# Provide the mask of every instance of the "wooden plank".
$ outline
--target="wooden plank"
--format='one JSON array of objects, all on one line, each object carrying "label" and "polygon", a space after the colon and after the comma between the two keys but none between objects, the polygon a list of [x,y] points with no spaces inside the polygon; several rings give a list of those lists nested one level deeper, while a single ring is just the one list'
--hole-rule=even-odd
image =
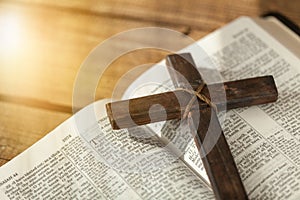
[{"label": "wooden plank", "polygon": [[[114,102],[107,104],[107,111],[114,129],[133,127],[133,126],[146,124],[152,122],[156,122],[164,120],[176,119],[181,118],[190,100],[193,95],[183,90],[178,90],[178,91],[162,93],[133,99]],[[272,76],[263,76],[265,77],[260,77],[227,82],[214,84],[209,86],[214,95],[214,104],[219,108],[224,108],[225,103],[227,109],[232,109],[244,106],[249,106],[273,102],[277,100],[278,93]],[[199,110],[206,108],[207,104],[203,102],[199,102],[199,105],[194,105],[191,110]],[[206,85],[202,93],[210,99],[210,94]],[[164,109],[158,106],[156,110],[152,107],[156,105],[161,105]],[[224,96],[222,91],[226,91],[226,95]],[[151,107],[151,116],[150,118],[149,111]]]},{"label": "wooden plank", "polygon": [[232,20],[242,15],[254,16],[258,16],[263,13],[274,10],[282,12],[285,15],[289,17],[297,23],[300,24],[300,15],[299,11],[300,3],[299,1],[263,1],[259,0],[241,1],[237,0],[212,2],[211,0],[207,0],[195,1],[191,0],[179,1],[170,0],[160,1],[155,1],[142,0],[138,1],[124,0],[103,0],[100,2],[96,0],[87,0],[83,1],[79,0],[67,1],[56,0],[50,1],[35,0],[33,3],[31,0],[20,0],[14,2],[18,2],[50,7],[56,7],[84,12],[90,12],[98,15],[107,16],[111,18],[126,18],[130,20],[150,21],[154,22],[158,25],[188,25],[192,30],[197,29],[211,31],[216,28],[227,23]]},{"label": "wooden plank", "polygon": [[[111,19],[110,17],[94,15],[93,13],[83,13],[76,10],[67,11],[56,7],[38,6],[31,6],[31,4],[23,4],[0,1],[0,24],[4,24],[7,29],[0,29],[0,41],[3,34],[10,34],[12,35],[8,42],[0,46],[0,93],[2,96],[30,98],[55,104],[71,107],[72,103],[73,86],[80,66],[90,51],[97,45],[106,39],[113,35],[129,29],[150,26],[156,26],[155,22],[146,22],[119,18]],[[115,84],[124,73],[138,65],[151,62],[155,63],[162,59],[167,52],[152,49],[139,52],[133,52],[127,55],[122,56],[119,61],[114,62],[105,73],[100,81],[96,94],[96,99],[110,97]],[[186,26],[164,26],[180,31],[184,31]],[[133,40],[127,40],[115,47],[121,48],[130,44]],[[200,37],[208,32],[199,31],[194,33]],[[94,72],[92,71],[87,74],[87,84],[89,76],[92,76]]]},{"label": "wooden plank", "polygon": [[0,134],[0,166],[4,164],[26,149],[48,133],[65,120],[70,116],[70,114],[58,112],[51,111],[43,109],[36,109],[31,107],[21,106],[16,104],[1,102],[0,100],[0,108],[1,112],[0,119],[0,125],[1,129]]}]

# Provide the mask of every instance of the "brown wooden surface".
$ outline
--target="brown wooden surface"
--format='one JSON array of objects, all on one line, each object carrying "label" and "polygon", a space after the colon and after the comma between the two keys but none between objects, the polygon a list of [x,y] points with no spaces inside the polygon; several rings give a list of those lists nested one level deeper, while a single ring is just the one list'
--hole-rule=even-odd
[{"label": "brown wooden surface", "polygon": [[[198,39],[241,15],[256,16],[270,10],[280,11],[300,25],[300,1],[252,0],[247,1],[233,0],[225,0],[215,1],[207,0],[195,1],[191,0],[181,1],[168,0],[164,1],[152,0],[145,1],[115,0],[56,0],[50,1],[34,0],[1,0],[0,5],[0,104],[1,109],[0,120],[1,125],[0,134],[0,166],[23,151],[71,115],[73,84],[80,65],[89,53],[96,45],[115,34],[133,28],[151,26],[157,26],[169,28],[189,34],[193,39]],[[112,64],[101,79],[96,94],[96,99],[110,97],[114,87],[120,76],[133,67],[145,63],[156,62],[162,59],[168,52],[149,50],[136,51],[123,56]],[[12,32],[13,43],[7,42],[7,35]],[[11,26],[6,24],[16,24]]]}]

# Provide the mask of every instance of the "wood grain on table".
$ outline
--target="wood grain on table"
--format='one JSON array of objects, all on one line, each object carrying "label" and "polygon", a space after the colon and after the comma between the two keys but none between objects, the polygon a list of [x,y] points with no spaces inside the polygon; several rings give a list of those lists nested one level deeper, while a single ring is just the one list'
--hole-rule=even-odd
[{"label": "wood grain on table", "polygon": [[[300,25],[300,1],[268,0],[222,0],[218,1],[204,0],[199,1],[187,0],[183,1],[165,0],[142,0],[138,1],[124,0],[54,0],[50,1],[34,0],[1,0],[0,5],[0,111],[0,166],[4,164],[26,149],[72,115],[72,103],[73,87],[80,66],[91,50],[103,41],[116,34],[134,28],[149,27],[164,27],[184,33],[197,40],[241,15],[252,16],[258,16],[268,11],[279,11]],[[169,52],[153,49],[145,49],[134,51],[122,56],[110,65],[100,80],[95,95],[95,100],[111,97],[114,87],[121,76],[129,70],[145,63],[155,63],[163,59]],[[126,45],[126,40],[122,45]]]}]

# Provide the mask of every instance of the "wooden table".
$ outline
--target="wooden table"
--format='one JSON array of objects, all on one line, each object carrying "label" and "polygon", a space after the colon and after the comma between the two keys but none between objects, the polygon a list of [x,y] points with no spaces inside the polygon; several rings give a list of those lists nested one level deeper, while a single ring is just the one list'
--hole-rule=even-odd
[{"label": "wooden table", "polygon": [[[279,11],[300,25],[300,1],[258,0],[243,1],[239,0],[218,1],[204,0],[198,1],[190,0],[180,1],[168,0],[162,1],[150,0],[146,1],[116,0],[57,0],[47,1],[37,0],[33,1],[27,0],[1,0],[0,5],[0,143],[0,166],[7,162],[33,144],[66,119],[72,115],[72,95],[75,79],[81,64],[91,50],[97,45],[113,35],[133,28],[153,26],[169,28],[184,33],[197,40],[223,25],[242,15],[256,16],[271,10]],[[96,93],[96,99],[106,98],[111,96],[115,84],[124,73],[136,66],[146,63],[155,63],[162,59],[168,52],[150,49],[146,50],[135,51],[121,57],[112,64],[101,78]]]}]

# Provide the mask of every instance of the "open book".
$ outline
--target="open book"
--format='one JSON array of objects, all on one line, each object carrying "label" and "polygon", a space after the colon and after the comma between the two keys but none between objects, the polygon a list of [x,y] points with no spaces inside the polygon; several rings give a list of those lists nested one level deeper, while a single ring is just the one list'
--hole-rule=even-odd
[{"label": "open book", "polygon": [[[110,100],[101,100],[86,107],[67,120],[31,147],[0,168],[0,199],[163,199],[215,199],[197,150],[188,133],[178,129],[174,120],[166,123],[156,123],[149,126],[138,127],[126,130],[112,131],[103,106]],[[224,133],[233,155],[246,190],[251,199],[300,199],[300,134],[298,130],[300,126],[300,92],[296,89],[300,88],[300,41],[297,35],[292,32],[273,17],[266,19],[241,17],[197,42],[205,51],[214,65],[217,66],[224,80],[233,80],[264,75],[273,75],[279,92],[279,100],[275,103],[228,111],[223,124]],[[141,95],[147,95],[173,89],[163,62],[155,66],[133,82],[124,95],[124,98]],[[137,89],[136,87],[152,81],[162,83]],[[195,50],[193,44],[181,52],[189,52],[193,55]],[[197,66],[204,63],[198,58],[193,56]]]}]

